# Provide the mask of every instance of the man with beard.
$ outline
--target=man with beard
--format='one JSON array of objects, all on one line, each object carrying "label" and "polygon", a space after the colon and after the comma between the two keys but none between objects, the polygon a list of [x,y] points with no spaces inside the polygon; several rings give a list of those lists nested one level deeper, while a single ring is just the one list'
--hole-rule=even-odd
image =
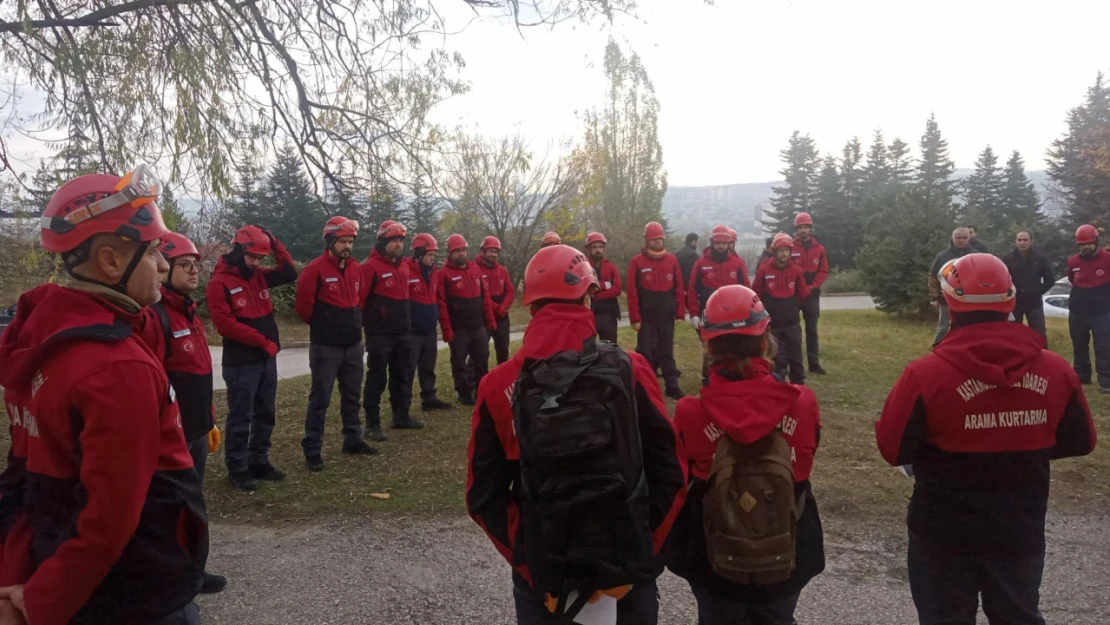
[{"label": "man with beard", "polygon": [[1089,342],[1093,336],[1097,379],[1100,393],[1110,393],[1110,253],[1100,247],[1098,230],[1093,225],[1085,224],[1078,228],[1075,239],[1080,252],[1068,259],[1068,278],[1073,286],[1069,299],[1069,327],[1074,353],[1074,370],[1084,385],[1092,382]]},{"label": "man with beard", "polygon": [[509,345],[510,323],[508,313],[514,299],[515,290],[507,269],[498,262],[501,251],[500,240],[494,236],[488,236],[483,239],[477,261],[481,270],[494,306],[494,314],[497,324],[492,336],[498,365],[509,358]]},{"label": "man with beard", "polygon": [[594,314],[598,337],[602,340],[617,343],[617,328],[621,313],[618,298],[622,291],[622,281],[617,266],[605,258],[607,240],[604,235],[598,232],[593,232],[588,235],[586,243],[586,251],[598,280],[599,290],[591,299],[591,307]]},{"label": "man with beard", "polygon": [[[719,224],[713,228],[711,236],[711,244],[693,266],[688,280],[687,303],[691,326],[700,336],[702,323],[700,316],[710,296],[723,286],[735,284],[749,287],[746,263],[730,250],[732,238],[728,228]],[[702,385],[706,387],[709,383],[709,357],[703,352]]]},{"label": "man with beard", "polygon": [[772,241],[773,259],[762,263],[757,270],[752,288],[760,297],[771,317],[771,333],[780,347],[775,358],[775,373],[795,384],[804,384],[806,378],[802,359],[801,334],[799,308],[801,303],[810,295],[801,269],[791,261],[793,239],[785,233],[778,233]]},{"label": "man with beard", "polygon": [[436,392],[436,375],[435,371],[438,354],[438,340],[436,328],[439,317],[439,309],[433,276],[438,247],[437,242],[431,234],[419,233],[410,242],[412,256],[405,261],[409,268],[410,326],[409,338],[412,349],[410,360],[409,377],[405,383],[407,389],[412,387],[412,378],[418,374],[419,380],[422,411],[450,409],[452,405],[438,399]]},{"label": "man with beard", "polygon": [[321,451],[326,415],[337,378],[341,400],[340,414],[342,423],[343,453],[354,455],[372,455],[377,451],[361,440],[361,424],[359,418],[360,398],[359,393],[363,379],[361,322],[363,297],[361,290],[363,282],[361,267],[352,257],[353,246],[359,230],[358,223],[345,217],[337,216],[328,220],[323,231],[324,253],[305,266],[298,280],[294,310],[310,328],[309,362],[312,380],[305,420],[305,433],[302,443],[308,469],[314,473],[324,469]]},{"label": "man with beard", "polygon": [[[223,339],[222,373],[227,389],[228,414],[225,425],[225,457],[229,482],[239,490],[254,491],[260,481],[280,481],[286,475],[272,466],[268,457],[276,412],[277,373],[276,356],[281,347],[269,289],[297,281],[297,269],[289,252],[268,230],[249,224],[238,231],[233,240],[232,249],[218,261],[212,278],[206,288],[206,300],[212,322]],[[259,265],[272,252],[277,262],[277,268],[263,268]]]},{"label": "man with beard", "polygon": [[805,341],[809,372],[821,375],[827,374],[819,362],[818,320],[820,313],[820,289],[828,274],[828,265],[825,247],[812,234],[813,221],[808,213],[799,213],[795,219],[796,236],[793,241],[792,260],[802,271],[811,295],[801,302],[800,310],[804,319]]},{"label": "man with beard", "polygon": [[380,401],[387,384],[387,370],[393,429],[421,429],[425,424],[410,417],[412,387],[411,383],[406,386],[411,350],[408,340],[410,325],[409,280],[409,266],[401,262],[406,232],[406,226],[388,219],[378,228],[376,243],[369,257],[362,265],[362,277],[366,283],[366,298],[362,320],[365,332],[368,370],[364,392],[364,406],[367,422],[367,438],[376,441],[388,440],[381,428],[380,413]]},{"label": "man with beard", "polygon": [[675,400],[685,396],[678,385],[678,371],[674,358],[674,336],[675,320],[682,321],[685,317],[685,292],[677,259],[664,248],[665,232],[659,222],[650,222],[645,226],[644,235],[645,245],[641,253],[634,256],[630,263],[627,275],[629,285],[628,298],[630,321],[637,334],[637,351],[651,363],[656,363],[661,367],[666,389],[665,394]]},{"label": "man with beard", "polygon": [[444,341],[449,344],[454,385],[461,404],[471,406],[475,405],[475,392],[479,383],[488,371],[489,343],[489,333],[496,330],[493,305],[488,286],[483,279],[481,269],[467,258],[468,245],[462,235],[452,233],[447,240],[448,261],[433,277],[439,308],[439,317]]}]

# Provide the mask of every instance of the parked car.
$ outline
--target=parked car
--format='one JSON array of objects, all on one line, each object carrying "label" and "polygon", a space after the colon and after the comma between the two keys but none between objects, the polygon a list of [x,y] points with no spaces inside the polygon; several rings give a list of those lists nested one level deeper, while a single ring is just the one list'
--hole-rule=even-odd
[{"label": "parked car", "polygon": [[0,333],[14,320],[16,313],[16,305],[13,305],[1,311],[0,312]]},{"label": "parked car", "polygon": [[1045,296],[1062,295],[1069,295],[1072,287],[1068,279],[1066,277],[1060,279],[1055,282],[1053,286]]},{"label": "parked car", "polygon": [[1043,297],[1044,305],[1044,313],[1046,317],[1054,317],[1067,319],[1069,315],[1069,294],[1061,294],[1053,295],[1051,292]]}]

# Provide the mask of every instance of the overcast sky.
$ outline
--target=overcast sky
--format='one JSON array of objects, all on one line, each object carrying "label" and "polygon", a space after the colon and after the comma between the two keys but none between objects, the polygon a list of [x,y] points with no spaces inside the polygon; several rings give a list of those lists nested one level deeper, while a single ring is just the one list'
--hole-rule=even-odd
[{"label": "overcast sky", "polygon": [[[988,143],[1006,157],[1013,148],[1022,151],[1029,169],[1042,169],[1045,150],[1063,131],[1066,111],[1079,103],[1099,70],[1110,70],[1110,1],[1058,1],[1054,2],[914,0],[717,0],[718,6],[706,6],[699,0],[642,0],[637,19],[619,18],[613,26],[564,24],[552,30],[533,28],[523,32],[493,20],[473,23],[462,33],[449,38],[446,45],[463,53],[471,91],[436,109],[432,118],[448,126],[462,125],[495,136],[522,130],[539,153],[579,136],[578,112],[601,103],[605,87],[599,62],[609,34],[629,44],[642,56],[661,103],[660,134],[670,185],[705,185],[778,180],[778,154],[795,128],[814,137],[820,150],[838,153],[847,139],[858,135],[866,148],[874,129],[882,128],[888,141],[899,136],[916,147],[928,115],[934,111],[958,167],[972,167],[977,154]],[[452,28],[462,27],[472,15],[459,0],[439,0]],[[24,156],[44,149],[20,140],[13,145]]]},{"label": "overcast sky", "polygon": [[[703,185],[778,179],[778,153],[794,129],[811,134],[822,151],[838,152],[853,134],[867,145],[875,128],[882,128],[888,141],[899,135],[916,147],[928,115],[934,111],[958,167],[972,167],[977,155],[987,143],[1006,156],[1015,148],[1024,154],[1029,169],[1042,169],[1045,150],[1063,131],[1066,111],[1079,103],[1100,70],[1110,70],[1110,2],[1088,2],[824,0],[763,1],[717,0],[718,7],[705,6],[698,0],[641,0],[640,23],[622,18],[611,31],[641,54],[661,102],[660,134],[670,185]],[[599,60],[610,30],[595,27],[526,30],[524,40],[515,30],[492,23],[474,24],[450,43],[465,55],[472,91],[437,111],[436,118],[445,123],[475,125],[494,135],[521,129],[542,149],[548,142],[579,135],[575,112],[598,102],[604,91]]]}]

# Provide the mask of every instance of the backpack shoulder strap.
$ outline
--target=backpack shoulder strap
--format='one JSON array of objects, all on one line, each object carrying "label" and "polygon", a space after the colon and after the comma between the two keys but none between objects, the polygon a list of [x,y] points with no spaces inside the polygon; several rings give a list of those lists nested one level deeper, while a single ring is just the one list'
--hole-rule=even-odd
[{"label": "backpack shoulder strap", "polygon": [[152,305],[152,306],[160,321],[163,335],[164,345],[164,359],[169,359],[172,354],[172,332],[169,317],[163,302],[160,301]]}]

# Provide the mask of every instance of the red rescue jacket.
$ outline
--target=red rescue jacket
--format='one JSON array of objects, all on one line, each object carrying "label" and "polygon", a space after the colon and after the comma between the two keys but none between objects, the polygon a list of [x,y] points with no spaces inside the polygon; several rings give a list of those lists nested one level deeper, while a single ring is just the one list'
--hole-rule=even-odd
[{"label": "red rescue jacket", "polygon": [[0,518],[26,521],[13,537],[17,541],[30,539],[31,552],[18,555],[5,544],[3,570],[23,569],[31,574],[25,581],[24,596],[29,623],[46,625],[149,622],[162,618],[193,600],[207,556],[207,517],[198,479],[183,435],[175,395],[159,359],[137,333],[143,326],[142,314],[125,311],[107,297],[82,289],[47,284],[28,291],[19,300],[17,318],[0,339],[0,378],[14,442],[0,484]]},{"label": "red rescue jacket", "polygon": [[813,294],[819,294],[819,290],[826,279],[829,271],[825,246],[821,244],[817,238],[811,235],[808,245],[796,236],[793,240],[792,260],[803,272],[806,283]]},{"label": "red rescue jacket", "polygon": [[676,257],[668,251],[657,257],[650,256],[646,248],[630,261],[627,277],[629,317],[631,323],[641,323],[645,318],[660,322],[675,319],[682,320],[685,316],[685,289],[680,274],[680,268]]},{"label": "red rescue jacket", "polygon": [[420,261],[412,257],[408,257],[404,262],[407,266],[409,275],[410,317],[411,330],[416,333],[425,334],[435,333],[439,317],[439,311],[434,278],[434,267],[424,267]]},{"label": "red rescue jacket", "polygon": [[449,261],[432,276],[438,300],[440,324],[445,337],[452,334],[455,328],[467,328],[492,327],[496,324],[490,291],[482,276],[482,271],[475,263],[467,261],[464,267],[458,267]]},{"label": "red rescue jacket", "polygon": [[[810,579],[824,570],[823,534],[818,509],[809,480],[820,437],[820,414],[814,394],[808,387],[787,384],[771,374],[771,364],[762,359],[754,359],[745,377],[718,366],[712,369],[709,385],[702,388],[698,397],[687,396],[677,403],[675,420],[690,466],[691,483],[685,505],[668,540],[667,561],[672,571],[715,595],[756,602],[773,601],[799,592]],[[795,497],[805,497],[806,503],[798,523],[796,567],[790,580],[770,586],[748,587],[735,584],[714,574],[707,557],[707,545],[704,533],[704,498],[708,476],[719,438],[727,435],[740,444],[753,443],[776,429],[781,428],[782,435],[790,446],[795,480]]]},{"label": "red rescue jacket", "polygon": [[1088,258],[1076,253],[1068,259],[1067,276],[1073,287],[1069,299],[1070,314],[1089,315],[1098,315],[1110,312],[1110,253],[1100,247],[1093,256]]},{"label": "red rescue jacket", "polygon": [[688,279],[687,308],[691,316],[699,316],[710,296],[720,287],[734,284],[749,286],[746,262],[735,254],[727,253],[724,261],[718,262],[713,257],[713,247],[708,247],[693,265]]},{"label": "red rescue jacket", "polygon": [[410,328],[409,295],[409,264],[400,259],[396,263],[383,254],[375,247],[361,268],[363,279],[367,283],[365,288],[366,300],[364,307],[363,326],[367,334],[403,334],[408,332]]},{"label": "red rescue jacket", "polygon": [[[514,581],[530,588],[529,572],[524,562],[520,508],[512,485],[519,479],[519,445],[513,428],[512,391],[525,360],[549,357],[559,351],[581,348],[582,341],[596,333],[593,314],[585,307],[569,304],[549,304],[536,313],[526,329],[522,347],[506,362],[494,368],[480,382],[472,422],[472,434],[468,449],[467,509],[470,515],[485,531],[499,552],[513,567]],[[673,425],[668,417],[658,382],[643,357],[630,352],[634,370],[639,423],[644,459],[644,469],[649,488],[651,519],[655,551],[659,551],[685,496],[687,465]]]},{"label": "red rescue jacket", "polygon": [[294,310],[303,321],[310,325],[310,341],[316,344],[340,347],[351,347],[361,342],[362,308],[366,304],[362,288],[362,270],[355,258],[348,258],[340,267],[340,260],[326,250],[322,255],[308,263],[302,270],[297,282]]},{"label": "red rescue jacket", "polygon": [[954,328],[933,352],[908,364],[888,396],[875,432],[882,457],[893,465],[913,465],[916,482],[906,521],[911,531],[960,547],[1022,552],[1044,546],[1044,522],[1050,483],[1049,459],[1090,454],[1096,444],[1095,432],[1087,402],[1077,376],[1063,357],[1042,348],[1043,336],[1028,327],[1003,321],[980,323]]},{"label": "red rescue jacket", "polygon": [[608,260],[603,258],[599,265],[592,265],[599,282],[599,290],[591,299],[591,306],[594,313],[613,314],[619,318],[621,313],[618,299],[623,287],[620,274],[616,265]]},{"label": "red rescue jacket", "polygon": [[196,304],[188,297],[163,284],[161,290],[161,301],[143,310],[144,322],[141,335],[156,357],[160,357],[177,397],[186,441],[190,443],[208,434],[215,422],[213,395],[213,365],[203,323],[196,311]]},{"label": "red rescue jacket", "polygon": [[762,263],[758,268],[752,288],[759,296],[771,317],[771,329],[779,329],[800,323],[799,308],[800,302],[810,296],[810,292],[800,268],[795,263],[787,263],[786,267],[780,268],[774,259]]},{"label": "red rescue jacket", "polygon": [[280,349],[279,333],[273,310],[269,289],[297,281],[297,270],[292,258],[281,242],[274,239],[273,251],[278,267],[252,270],[229,264],[226,255],[219,260],[205,292],[210,317],[218,332],[224,339],[222,363],[225,367],[263,361],[270,357],[268,350]]},{"label": "red rescue jacket", "polygon": [[497,263],[491,268],[482,260],[474,263],[479,267],[488,286],[491,300],[494,306],[494,315],[497,320],[507,317],[516,293],[510,276],[504,265]]}]

